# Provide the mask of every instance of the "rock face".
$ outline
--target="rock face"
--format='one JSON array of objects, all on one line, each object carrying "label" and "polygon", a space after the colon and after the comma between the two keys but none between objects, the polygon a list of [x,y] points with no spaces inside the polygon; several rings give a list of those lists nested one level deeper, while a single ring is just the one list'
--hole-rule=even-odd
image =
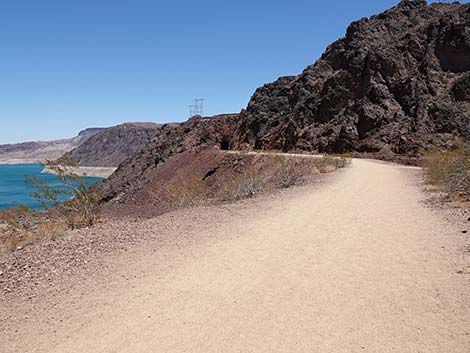
[{"label": "rock face", "polygon": [[232,143],[232,147],[250,146],[259,149],[280,149],[285,151],[296,149],[337,153],[349,151],[380,153],[393,160],[396,155],[414,157],[418,155],[420,147],[431,145],[448,146],[456,136],[466,139],[470,138],[470,5],[435,3],[428,6],[424,0],[408,0],[381,14],[352,23],[347,30],[346,36],[329,46],[320,59],[297,76],[281,78],[256,90],[246,110],[242,111],[236,137]]},{"label": "rock face", "polygon": [[116,167],[122,162],[136,153],[156,135],[162,125],[151,123],[127,123],[104,129],[91,137],[79,146],[65,155],[78,163],[78,165],[85,167]]},{"label": "rock face", "polygon": [[65,139],[50,141],[27,142],[15,144],[0,145],[0,163],[7,164],[34,163],[48,159],[53,160],[59,157],[86,142],[90,138],[102,130],[101,128],[92,128],[81,131],[75,138]]},{"label": "rock face", "polygon": [[159,127],[153,139],[139,151],[121,163],[115,173],[98,185],[103,193],[103,200],[108,201],[116,197],[123,198],[132,197],[132,190],[137,190],[143,185],[147,185],[154,179],[157,167],[174,155],[186,151],[197,151],[206,147],[216,147],[222,149],[228,149],[234,135],[238,121],[238,114],[227,114],[208,118],[196,116],[183,123],[177,124],[166,124]]}]

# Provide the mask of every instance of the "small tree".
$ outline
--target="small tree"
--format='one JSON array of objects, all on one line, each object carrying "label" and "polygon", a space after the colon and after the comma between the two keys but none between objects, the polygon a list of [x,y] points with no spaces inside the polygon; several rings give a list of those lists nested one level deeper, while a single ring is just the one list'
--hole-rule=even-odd
[{"label": "small tree", "polygon": [[60,215],[64,217],[69,227],[73,229],[78,226],[90,226],[94,224],[99,217],[101,208],[97,191],[89,191],[91,185],[84,176],[81,176],[72,171],[78,166],[73,160],[63,157],[56,161],[47,160],[41,164],[45,167],[47,171],[55,175],[59,181],[60,185],[58,187],[49,185],[47,181],[36,176],[31,177],[27,176],[25,178],[28,185],[33,188],[32,197],[37,200],[41,207],[45,210],[53,209],[58,211]]}]

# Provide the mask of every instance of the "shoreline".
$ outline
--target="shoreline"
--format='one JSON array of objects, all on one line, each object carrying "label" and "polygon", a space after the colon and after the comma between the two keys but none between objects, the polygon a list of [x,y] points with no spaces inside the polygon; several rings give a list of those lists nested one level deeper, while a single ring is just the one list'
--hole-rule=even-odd
[{"label": "shoreline", "polygon": [[[117,167],[100,167],[82,166],[77,167],[70,167],[70,171],[80,176],[107,178],[112,174],[113,174]],[[39,160],[35,159],[0,159],[0,165],[36,165],[41,164]],[[53,172],[49,171],[47,167],[44,167],[41,173],[48,174],[54,174]]]},{"label": "shoreline", "polygon": [[7,159],[1,160],[0,158],[0,165],[23,165],[40,164],[38,159]]},{"label": "shoreline", "polygon": [[[112,175],[117,168],[113,167],[89,167],[81,166],[79,167],[67,167],[66,169],[70,172],[74,173],[80,176],[92,177],[96,177],[105,179]],[[46,174],[56,174],[46,166],[41,173]]]}]

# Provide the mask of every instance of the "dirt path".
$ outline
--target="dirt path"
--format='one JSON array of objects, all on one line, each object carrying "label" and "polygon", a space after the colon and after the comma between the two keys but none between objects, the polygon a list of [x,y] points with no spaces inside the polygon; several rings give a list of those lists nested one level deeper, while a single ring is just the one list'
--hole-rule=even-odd
[{"label": "dirt path", "polygon": [[37,352],[333,352],[470,353],[470,276],[456,272],[469,265],[463,253],[464,240],[460,226],[449,223],[436,212],[423,207],[415,170],[378,162],[354,160],[353,165],[335,177],[334,181],[319,189],[307,187],[268,200],[256,201],[263,210],[244,217],[235,216],[221,224],[217,219],[203,229],[215,236],[213,241],[161,252],[148,246],[114,258],[115,274],[112,278],[100,279],[96,288],[87,288],[88,296],[72,296],[56,304],[46,317],[28,321],[13,342],[11,336],[0,351]]}]

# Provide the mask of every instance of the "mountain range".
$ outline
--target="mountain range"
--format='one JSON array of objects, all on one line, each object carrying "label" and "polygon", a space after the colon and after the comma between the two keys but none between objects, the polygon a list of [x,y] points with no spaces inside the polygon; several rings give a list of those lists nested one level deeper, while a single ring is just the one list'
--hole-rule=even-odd
[{"label": "mountain range", "polygon": [[418,160],[422,149],[434,146],[449,148],[470,138],[470,5],[458,3],[434,3],[429,5],[423,0],[404,0],[394,7],[380,14],[354,22],[347,28],[345,36],[330,45],[319,59],[297,76],[282,77],[257,89],[245,109],[238,114],[228,114],[211,117],[194,117],[183,123],[162,124],[142,123],[128,123],[105,129],[91,129],[81,132],[75,139],[0,146],[0,161],[30,161],[42,158],[56,158],[65,153],[83,166],[104,167],[118,167],[116,172],[104,184],[108,200],[118,194],[131,183],[135,185],[144,183],[158,166],[172,156],[181,152],[214,146],[220,149],[250,149],[339,153],[350,152],[355,154],[388,160],[414,163]]},{"label": "mountain range", "polygon": [[64,154],[78,147],[94,135],[103,130],[102,128],[90,128],[82,131],[76,136],[72,138],[49,141],[42,141],[26,142],[14,144],[8,144],[0,145],[0,164],[22,164],[35,163],[40,160],[42,161],[46,159],[53,160],[59,158]]}]

